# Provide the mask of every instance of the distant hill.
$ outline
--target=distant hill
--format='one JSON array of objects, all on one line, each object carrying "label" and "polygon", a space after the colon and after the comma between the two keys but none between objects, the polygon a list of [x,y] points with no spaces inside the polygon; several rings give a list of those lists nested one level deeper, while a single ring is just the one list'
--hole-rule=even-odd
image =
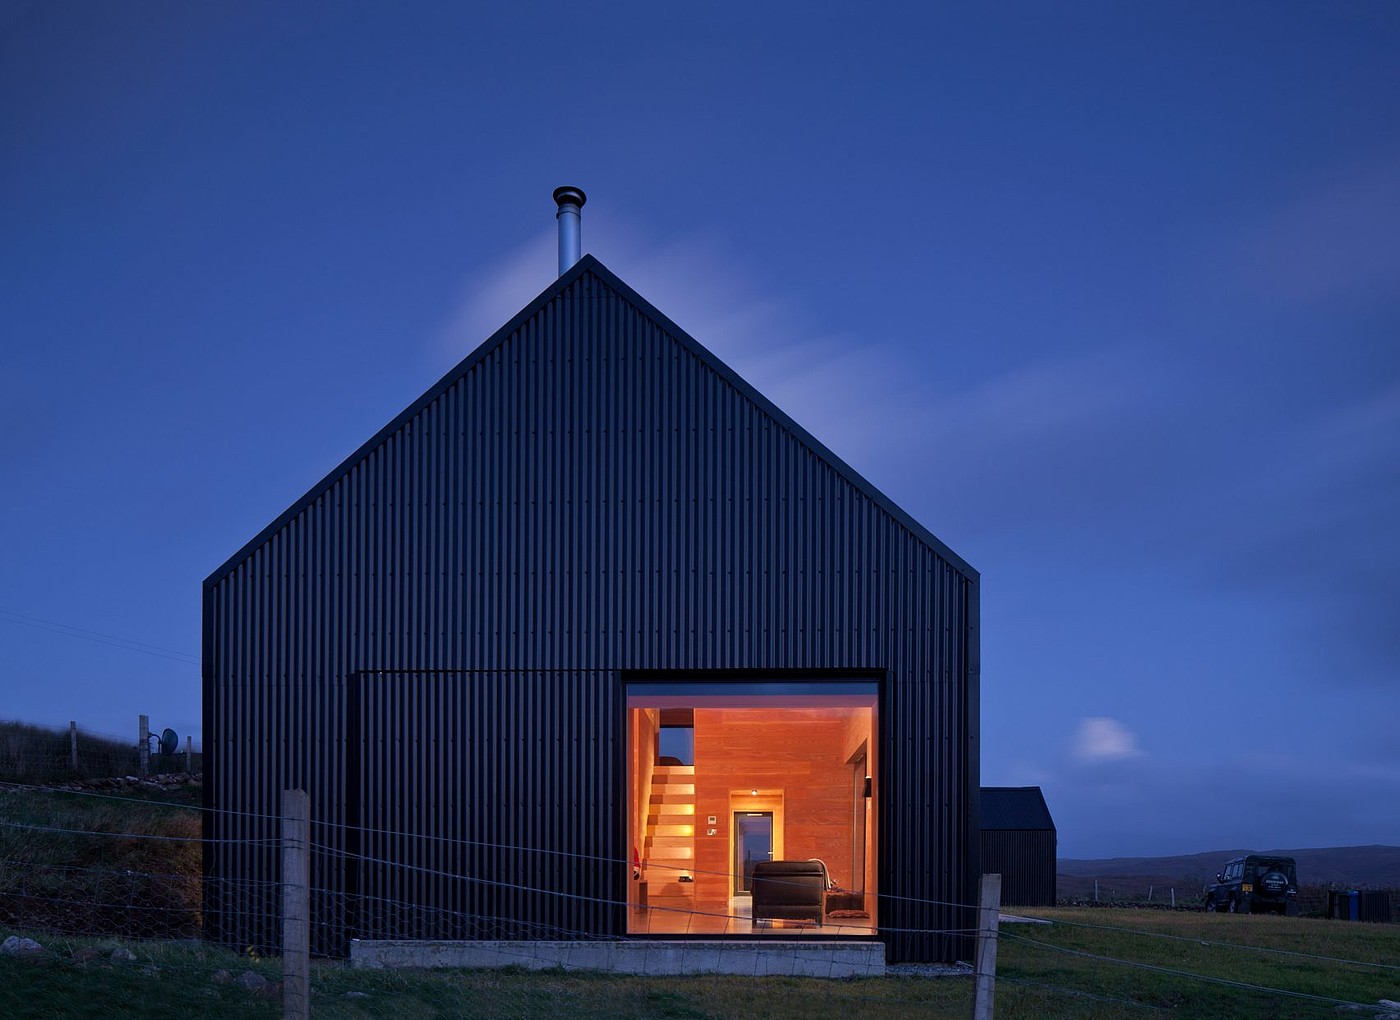
[{"label": "distant hill", "polygon": [[1297,862],[1299,884],[1343,887],[1400,888],[1400,846],[1372,846],[1263,850],[1227,849],[1177,856],[1098,859],[1060,859],[1057,864],[1062,896],[1081,888],[1086,880],[1099,879],[1102,885],[1107,878],[1124,887],[1153,884],[1158,886],[1205,885],[1228,860],[1249,853],[1274,853],[1293,857]]}]

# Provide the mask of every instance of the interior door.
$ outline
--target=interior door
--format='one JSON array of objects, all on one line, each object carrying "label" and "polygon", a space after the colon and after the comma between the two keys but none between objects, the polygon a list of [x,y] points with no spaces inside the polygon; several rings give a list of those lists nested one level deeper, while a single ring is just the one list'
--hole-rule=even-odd
[{"label": "interior door", "polygon": [[734,873],[736,894],[751,893],[753,866],[760,861],[772,860],[773,854],[773,812],[769,811],[753,812],[734,812],[735,852]]}]

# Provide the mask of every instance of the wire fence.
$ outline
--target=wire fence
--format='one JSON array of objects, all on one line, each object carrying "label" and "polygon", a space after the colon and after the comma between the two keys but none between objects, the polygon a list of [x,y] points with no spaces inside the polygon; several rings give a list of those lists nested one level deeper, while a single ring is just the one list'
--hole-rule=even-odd
[{"label": "wire fence", "polygon": [[[685,1002],[737,1002],[768,1015],[962,1016],[972,997],[970,982],[922,982],[922,974],[957,972],[955,968],[895,967],[886,978],[810,986],[775,983],[735,986],[728,977],[589,980],[575,972],[600,967],[625,946],[636,972],[655,975],[675,948],[578,925],[542,922],[527,909],[541,890],[506,873],[476,875],[396,858],[390,853],[346,850],[338,826],[312,820],[298,843],[308,865],[299,876],[288,870],[282,817],[266,816],[268,838],[235,844],[261,865],[236,879],[206,877],[205,861],[236,846],[204,836],[202,805],[95,791],[62,791],[0,783],[0,938],[16,940],[0,956],[0,975],[13,956],[65,970],[75,994],[120,981],[119,972],[131,972],[192,996],[187,1013],[279,1016],[286,1007],[288,961],[267,944],[219,942],[212,933],[237,931],[245,918],[258,913],[283,933],[290,918],[302,927],[308,943],[341,946],[335,955],[313,961],[306,976],[309,1010],[319,1015],[611,1016],[685,1014]],[[1127,924],[1096,924],[1059,914],[1047,929],[1004,925],[1000,995],[1030,1015],[1111,1016],[1125,1010],[1193,1015],[1181,1004],[1230,996],[1267,1005],[1253,1015],[1323,1016],[1340,1007],[1371,1004],[1400,985],[1400,926],[1379,926],[1385,937],[1372,959],[1325,951],[1324,945],[1248,945],[1249,928],[1229,927],[1233,942]],[[792,926],[763,941],[768,958],[790,962],[792,972],[835,977],[858,976],[833,948],[822,971],[812,969],[823,942],[812,926]],[[414,898],[412,891],[424,875],[492,890],[489,911]],[[381,942],[439,937],[458,946],[415,946],[408,955],[363,956],[381,966],[357,967],[345,962],[368,933]],[[744,911],[672,911],[698,929],[752,923]],[[514,965],[512,970],[398,970],[396,961]],[[599,894],[580,906],[612,916],[634,916],[637,904]],[[345,876],[369,866],[385,879],[373,890],[347,886]],[[525,847],[493,845],[500,857],[543,852]],[[966,926],[924,930],[943,937],[975,934]],[[298,883],[305,889],[304,913],[287,906]],[[1341,973],[1350,985],[1320,983],[1319,972]],[[1331,934],[1355,925],[1308,921]],[[969,917],[974,905],[915,901],[960,910]],[[588,857],[584,865],[625,866],[624,862]],[[462,951],[491,942],[489,957]],[[1239,960],[1255,957],[1265,962],[1242,972]],[[400,840],[434,841],[432,836],[398,834]]]},{"label": "wire fence", "polygon": [[[25,783],[81,782],[140,777],[144,773],[140,742],[78,727],[76,723],[63,730],[23,723],[0,722],[0,780]],[[170,753],[161,752],[153,739],[147,749],[144,774],[150,776],[198,775],[203,771],[203,754],[189,744]]]},{"label": "wire fence", "polygon": [[[1205,885],[1201,882],[1184,882],[1179,885],[1161,885],[1143,890],[1131,888],[1120,890],[1105,883],[1097,896],[1092,893],[1058,897],[1057,906],[1106,909],[1204,911]],[[1400,920],[1400,889],[1361,884],[1346,885],[1314,883],[1301,883],[1298,888],[1296,899],[1298,915],[1306,917],[1335,917],[1347,919],[1338,913],[1337,894],[1352,892],[1364,894],[1369,904],[1377,904],[1368,911],[1361,911],[1360,920]]]}]

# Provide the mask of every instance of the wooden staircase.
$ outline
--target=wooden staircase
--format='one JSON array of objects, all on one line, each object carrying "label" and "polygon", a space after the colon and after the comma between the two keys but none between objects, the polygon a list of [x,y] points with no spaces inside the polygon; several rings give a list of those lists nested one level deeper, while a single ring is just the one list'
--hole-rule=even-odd
[{"label": "wooden staircase", "polygon": [[646,869],[649,907],[672,911],[692,911],[695,904],[695,883],[678,881],[682,874],[694,878],[695,839],[695,786],[693,765],[657,765],[653,772],[643,853]]}]

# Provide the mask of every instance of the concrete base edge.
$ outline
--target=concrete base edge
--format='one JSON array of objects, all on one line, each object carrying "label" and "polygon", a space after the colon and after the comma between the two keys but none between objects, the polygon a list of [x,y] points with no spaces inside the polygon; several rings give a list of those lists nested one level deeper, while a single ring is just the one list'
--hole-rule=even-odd
[{"label": "concrete base edge", "polygon": [[359,968],[500,968],[518,966],[530,969],[569,969],[645,975],[723,974],[750,976],[877,977],[886,974],[885,945],[877,942],[844,942],[826,943],[771,941],[762,942],[629,940],[607,941],[425,941],[351,940],[350,963]]}]

